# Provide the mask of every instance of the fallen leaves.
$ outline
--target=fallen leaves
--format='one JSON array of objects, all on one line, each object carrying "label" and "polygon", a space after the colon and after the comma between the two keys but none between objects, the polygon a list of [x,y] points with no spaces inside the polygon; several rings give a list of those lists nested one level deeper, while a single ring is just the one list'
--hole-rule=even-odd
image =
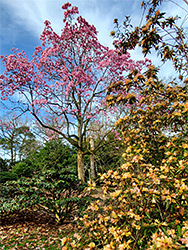
[{"label": "fallen leaves", "polygon": [[33,216],[33,221],[29,220],[24,220],[26,221],[19,220],[19,216],[17,214],[17,218],[12,221],[12,225],[10,220],[3,220],[3,223],[0,228],[0,249],[5,250],[25,250],[32,249],[37,250],[37,249],[41,250],[50,249],[55,250],[62,249],[61,239],[66,236],[70,235],[74,228],[74,224],[70,221],[63,225],[56,225],[52,223],[46,215],[41,215],[40,220],[36,212],[36,220]]}]

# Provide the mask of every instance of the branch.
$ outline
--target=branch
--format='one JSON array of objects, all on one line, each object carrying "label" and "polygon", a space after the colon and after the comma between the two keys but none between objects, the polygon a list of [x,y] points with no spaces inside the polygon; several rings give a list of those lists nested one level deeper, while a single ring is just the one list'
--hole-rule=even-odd
[{"label": "branch", "polygon": [[36,119],[42,127],[49,129],[57,133],[58,134],[63,135],[61,136],[69,142],[69,143],[77,148],[78,148],[78,143],[74,140],[69,137],[68,137],[63,133],[55,128],[52,127],[44,124],[35,113],[34,109],[32,113],[32,114]]}]

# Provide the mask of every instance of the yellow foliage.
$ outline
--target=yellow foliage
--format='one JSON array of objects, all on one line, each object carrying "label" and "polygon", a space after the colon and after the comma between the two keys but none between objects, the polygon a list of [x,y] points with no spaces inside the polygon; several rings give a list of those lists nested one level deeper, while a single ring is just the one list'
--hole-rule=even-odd
[{"label": "yellow foliage", "polygon": [[[188,116],[188,90],[185,88],[172,83],[167,85],[159,81],[155,75],[155,67],[151,67],[143,77],[137,73],[131,72],[131,78],[126,81],[127,91],[132,83],[141,87],[138,94],[130,92],[125,94],[124,98],[130,98],[134,97],[138,100],[132,103],[127,115],[116,122],[116,126],[121,129],[124,137],[124,145],[126,145],[126,149],[123,155],[125,162],[118,170],[110,170],[100,176],[100,181],[102,182],[103,198],[102,202],[93,202],[86,210],[83,217],[78,219],[79,225],[79,232],[80,238],[74,238],[76,244],[83,247],[77,249],[132,249],[136,250],[173,249],[183,249],[188,247],[188,160],[187,118]],[[109,96],[108,99],[113,101],[113,96]],[[149,23],[147,27],[153,24]]]}]

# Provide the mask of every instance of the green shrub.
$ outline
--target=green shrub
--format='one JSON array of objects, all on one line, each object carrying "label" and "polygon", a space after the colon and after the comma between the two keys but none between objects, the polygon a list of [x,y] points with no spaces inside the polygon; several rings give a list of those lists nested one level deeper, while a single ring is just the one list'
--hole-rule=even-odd
[{"label": "green shrub", "polygon": [[8,161],[9,160],[2,159],[0,156],[0,171],[5,171],[5,172],[9,170]]},{"label": "green shrub", "polygon": [[5,183],[6,181],[15,180],[19,177],[18,176],[16,173],[1,171],[3,172],[0,172],[0,183]]},{"label": "green shrub", "polygon": [[23,176],[28,177],[32,176],[33,173],[35,169],[31,166],[28,166],[28,164],[24,162],[19,162],[15,164],[12,169],[12,173],[14,173],[19,176]]},{"label": "green shrub", "polygon": [[46,144],[42,147],[36,152],[34,152],[27,157],[24,161],[27,165],[34,169],[40,170],[53,169],[60,170],[69,166],[69,168],[76,169],[76,150],[66,145],[64,145],[62,141],[53,139],[45,143]]},{"label": "green shrub", "polygon": [[89,198],[84,191],[86,185],[82,184],[78,179],[75,173],[67,169],[62,169],[61,171],[53,170],[48,170],[42,173],[35,173],[32,178],[23,177],[15,181],[9,181],[4,184],[1,184],[2,195],[0,199],[0,211],[3,215],[12,212],[16,212],[19,210],[30,208],[45,211],[50,215],[54,216],[57,223],[62,223],[66,217],[73,216],[73,212],[77,214],[81,212],[89,202]]}]

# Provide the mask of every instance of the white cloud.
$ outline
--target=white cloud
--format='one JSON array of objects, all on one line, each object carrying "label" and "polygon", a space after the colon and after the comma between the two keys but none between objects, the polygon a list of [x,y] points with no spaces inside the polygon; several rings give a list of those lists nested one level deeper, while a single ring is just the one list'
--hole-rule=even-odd
[{"label": "white cloud", "polygon": [[[61,8],[64,2],[68,1],[61,2],[57,0],[13,0],[2,0],[2,4],[4,4],[9,11],[14,15],[16,19],[15,21],[19,21],[26,28],[24,29],[31,31],[38,39],[44,27],[44,21],[49,20],[52,24],[52,26],[57,33],[61,33],[60,32],[63,26],[63,12]],[[124,16],[129,14],[125,12],[130,8],[131,12],[133,7],[128,0],[123,1],[119,0],[89,0],[91,1],[83,0],[78,1],[76,0],[72,0],[70,4],[78,6],[80,13],[89,23],[94,24],[99,32],[99,38],[100,42],[107,46],[112,46],[112,40],[109,35],[114,26],[113,19],[119,16],[122,21]],[[12,32],[17,32],[16,30],[12,30]]]},{"label": "white cloud", "polygon": [[[80,0],[70,0],[71,4],[78,6],[80,13],[90,24],[94,24],[99,32],[98,37],[101,43],[106,46],[113,48],[112,42],[112,38],[110,36],[110,31],[114,29],[113,19],[118,18],[121,24],[126,15],[130,15],[134,25],[137,26],[140,22],[142,11],[140,7],[140,1],[136,0],[132,1],[128,0]],[[30,31],[38,40],[44,27],[44,21],[47,20],[51,21],[52,26],[57,33],[60,33],[63,26],[63,11],[60,7],[67,1],[51,0],[1,0],[1,4],[5,5],[8,11],[10,11],[15,17],[15,23],[18,23],[24,26],[26,30]],[[184,18],[186,11],[174,4],[172,4],[169,0],[162,5],[162,10],[167,11],[171,15],[178,15]],[[143,57],[141,53],[137,50],[131,53],[134,59],[139,60]],[[16,28],[16,25],[14,25],[11,30],[13,39],[17,36],[19,36],[19,32]],[[154,53],[148,56],[148,58],[152,59],[155,64],[159,63]],[[187,7],[183,0],[179,0],[178,3],[183,8]]]},{"label": "white cloud", "polygon": [[[29,30],[30,30],[38,37],[41,33],[43,29],[44,25],[44,21],[51,18],[51,16],[53,21],[53,19],[56,21],[57,17],[61,15],[57,12],[58,6],[58,2],[52,6],[52,1],[48,0],[38,0],[40,1],[30,0],[26,1],[20,0],[13,0],[15,1],[9,0],[3,0],[3,2],[7,7],[8,10],[11,11],[14,16],[15,16],[16,20],[18,20],[23,23],[21,24],[24,26]],[[57,27],[59,22],[56,22],[56,24]]]}]

